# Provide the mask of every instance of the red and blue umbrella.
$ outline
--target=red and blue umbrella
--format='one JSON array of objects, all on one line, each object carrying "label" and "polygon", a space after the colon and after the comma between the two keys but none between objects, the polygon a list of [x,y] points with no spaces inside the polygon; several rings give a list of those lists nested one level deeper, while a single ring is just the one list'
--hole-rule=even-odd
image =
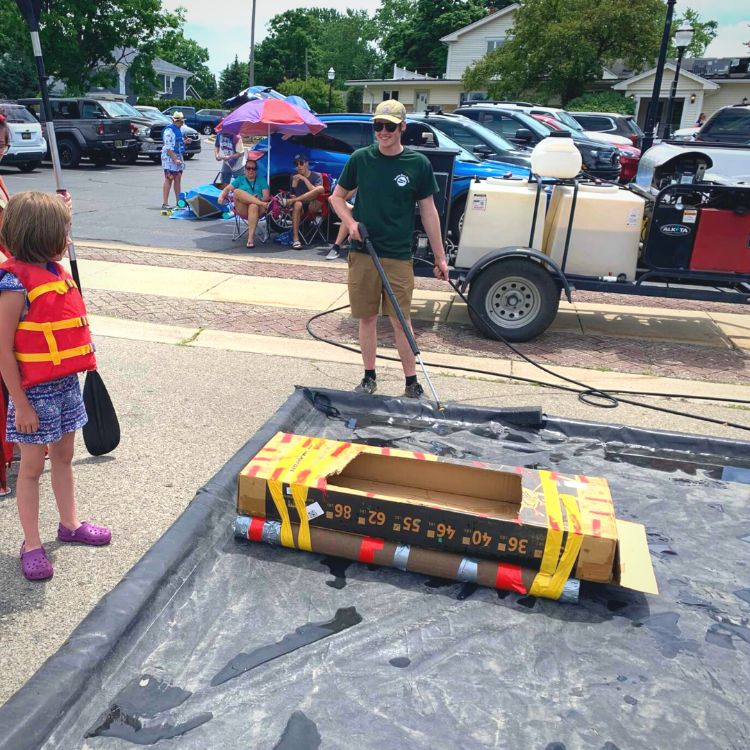
[{"label": "red and blue umbrella", "polygon": [[217,128],[222,132],[244,136],[259,135],[268,135],[269,158],[267,170],[269,185],[270,183],[270,137],[272,133],[280,133],[290,135],[316,134],[327,126],[309,111],[286,101],[273,98],[253,100],[242,105],[223,119]]}]

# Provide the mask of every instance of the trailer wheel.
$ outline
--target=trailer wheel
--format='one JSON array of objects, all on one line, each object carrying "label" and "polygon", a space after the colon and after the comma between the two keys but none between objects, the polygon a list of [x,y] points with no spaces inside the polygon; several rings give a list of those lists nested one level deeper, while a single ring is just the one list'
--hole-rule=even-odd
[{"label": "trailer wheel", "polygon": [[560,290],[552,277],[544,268],[534,261],[518,259],[498,262],[486,268],[471,282],[468,298],[471,304],[469,311],[472,322],[485,335],[492,338],[502,337],[510,341],[519,342],[531,340],[545,331],[555,318],[559,305]]}]

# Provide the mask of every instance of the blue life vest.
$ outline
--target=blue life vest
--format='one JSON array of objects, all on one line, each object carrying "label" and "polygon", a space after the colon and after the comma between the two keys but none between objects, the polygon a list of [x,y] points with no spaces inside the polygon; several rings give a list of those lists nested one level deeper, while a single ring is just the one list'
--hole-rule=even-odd
[{"label": "blue life vest", "polygon": [[181,157],[185,152],[185,144],[181,128],[178,127],[173,123],[167,126],[167,127],[173,131],[175,135],[175,144],[174,151],[177,155]]}]

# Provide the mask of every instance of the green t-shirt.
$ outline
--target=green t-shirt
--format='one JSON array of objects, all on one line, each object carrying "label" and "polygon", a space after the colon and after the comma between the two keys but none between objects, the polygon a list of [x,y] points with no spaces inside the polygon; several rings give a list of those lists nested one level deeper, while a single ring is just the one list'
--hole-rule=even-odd
[{"label": "green t-shirt", "polygon": [[440,192],[430,162],[424,155],[407,148],[394,157],[381,154],[377,143],[367,147],[359,149],[352,154],[345,166],[337,184],[347,191],[357,188],[357,194],[352,215],[356,220],[365,224],[377,254],[386,258],[409,259],[411,255],[412,234],[414,230],[415,202]]},{"label": "green t-shirt", "polygon": [[241,189],[247,192],[257,198],[262,199],[264,190],[268,189],[268,184],[263,176],[257,173],[256,179],[250,183],[245,174],[239,175],[231,180],[231,184],[233,188]]}]

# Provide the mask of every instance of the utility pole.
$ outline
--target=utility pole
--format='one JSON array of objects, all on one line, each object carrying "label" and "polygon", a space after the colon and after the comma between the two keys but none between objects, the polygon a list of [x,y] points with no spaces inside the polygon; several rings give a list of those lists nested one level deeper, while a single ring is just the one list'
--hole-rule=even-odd
[{"label": "utility pole", "polygon": [[256,0],[252,0],[251,25],[250,45],[249,74],[249,86],[252,87],[255,83],[254,79],[255,57],[255,27],[256,5]]},{"label": "utility pole", "polygon": [[661,44],[655,75],[651,99],[649,105],[644,130],[645,134],[642,145],[642,151],[644,152],[653,145],[654,137],[654,131],[658,110],[663,73],[670,36],[673,13],[676,0],[667,0],[667,11]]}]

